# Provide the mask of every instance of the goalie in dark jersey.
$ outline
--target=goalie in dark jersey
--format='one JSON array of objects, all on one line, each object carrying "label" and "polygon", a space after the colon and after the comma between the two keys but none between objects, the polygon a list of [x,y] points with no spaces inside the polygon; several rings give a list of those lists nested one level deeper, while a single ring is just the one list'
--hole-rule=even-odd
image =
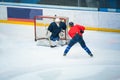
[{"label": "goalie in dark jersey", "polygon": [[51,33],[50,38],[51,42],[50,47],[56,47],[57,45],[57,41],[59,41],[60,37],[59,36],[60,32],[65,32],[66,28],[67,27],[65,23],[63,22],[58,18],[56,18],[54,22],[51,23],[48,27],[48,32],[50,32]]}]

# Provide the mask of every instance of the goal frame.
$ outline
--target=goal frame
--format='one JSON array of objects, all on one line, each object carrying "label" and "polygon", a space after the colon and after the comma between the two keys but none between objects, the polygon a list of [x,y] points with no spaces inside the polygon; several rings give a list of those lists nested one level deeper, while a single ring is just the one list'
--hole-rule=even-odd
[{"label": "goal frame", "polygon": [[[64,21],[68,27],[68,23],[69,19],[68,17],[54,16],[41,16],[37,15],[39,16],[34,16],[34,39],[35,41],[43,39],[47,39],[49,38],[41,37],[42,38],[37,38],[37,32],[36,34],[37,30],[36,31],[37,24],[37,20],[36,22],[37,19],[46,18],[53,19],[54,20],[56,18],[60,18],[58,19],[64,20]],[[68,29],[66,27],[65,34],[65,38],[60,38],[60,40],[67,40],[67,33]]]}]

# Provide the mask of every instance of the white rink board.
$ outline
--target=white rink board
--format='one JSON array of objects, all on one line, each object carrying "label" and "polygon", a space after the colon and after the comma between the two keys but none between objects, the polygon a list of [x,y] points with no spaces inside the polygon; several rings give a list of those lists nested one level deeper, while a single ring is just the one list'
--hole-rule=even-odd
[{"label": "white rink board", "polygon": [[[0,13],[3,13],[1,14],[0,15],[0,20],[2,19],[7,19],[7,15],[6,11],[7,9],[5,8],[10,7],[18,7],[23,8],[38,9],[42,9],[43,11],[43,15],[49,16],[53,16],[55,15],[69,17],[70,21],[72,21],[76,23],[78,23],[82,25],[93,27],[103,28],[107,28],[120,29],[120,13],[110,12],[99,12],[98,13],[97,8],[94,8],[87,10],[87,8],[83,9],[84,8],[72,7],[60,6],[44,5],[27,4],[17,4],[17,6],[15,2],[15,4],[13,3],[0,3],[1,4],[0,6],[1,8],[4,7],[1,11],[0,9]],[[2,5],[5,4],[5,6]],[[4,15],[4,18],[3,17]]]}]

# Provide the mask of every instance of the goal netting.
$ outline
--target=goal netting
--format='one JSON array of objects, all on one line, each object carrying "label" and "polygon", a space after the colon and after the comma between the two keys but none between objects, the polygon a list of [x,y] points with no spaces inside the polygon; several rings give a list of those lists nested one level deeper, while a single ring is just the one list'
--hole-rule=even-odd
[{"label": "goal netting", "polygon": [[[44,46],[50,46],[50,39],[49,38],[50,34],[47,34],[47,30],[50,23],[52,22],[57,18],[58,18],[62,21],[66,23],[67,26],[68,24],[69,18],[67,17],[53,16],[35,16],[34,19],[34,37],[35,39],[33,40],[37,41],[37,45]],[[67,28],[66,28],[65,32],[60,34],[60,39],[61,41],[59,42],[63,42],[60,44],[67,44],[68,41]]]}]

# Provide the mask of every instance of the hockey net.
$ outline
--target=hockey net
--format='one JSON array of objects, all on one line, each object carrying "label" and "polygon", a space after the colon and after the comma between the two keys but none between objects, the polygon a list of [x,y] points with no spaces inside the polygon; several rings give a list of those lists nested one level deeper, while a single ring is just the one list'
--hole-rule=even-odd
[{"label": "hockey net", "polygon": [[[35,16],[34,19],[34,37],[36,42],[37,40],[38,44],[36,45],[41,45],[45,46],[43,45],[48,46],[50,45],[50,42],[48,36],[51,34],[47,35],[47,31],[49,24],[55,20],[55,18],[59,18],[60,20],[65,22],[67,26],[68,24],[69,18],[67,17],[62,17],[56,16],[58,17],[54,16]],[[67,44],[68,40],[67,42],[68,39],[67,30],[66,28],[64,35],[63,32],[61,37],[60,35],[60,39],[63,43],[64,41],[64,44]]]}]

